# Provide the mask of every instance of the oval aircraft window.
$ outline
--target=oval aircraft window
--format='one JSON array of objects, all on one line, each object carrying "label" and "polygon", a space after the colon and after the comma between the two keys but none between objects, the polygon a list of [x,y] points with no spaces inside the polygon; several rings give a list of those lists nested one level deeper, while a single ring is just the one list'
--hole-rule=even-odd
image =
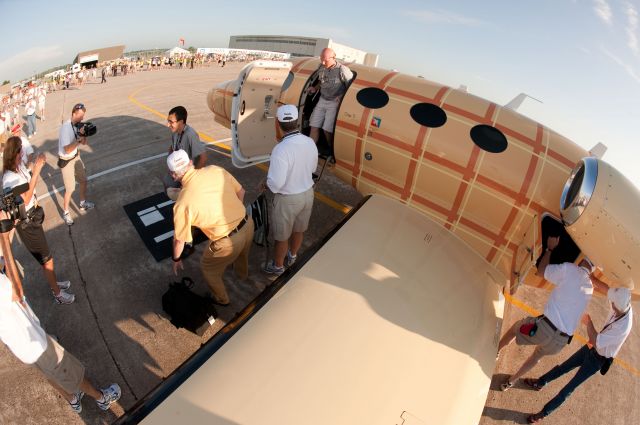
[{"label": "oval aircraft window", "polygon": [[383,90],[379,88],[373,87],[367,87],[369,88],[364,88],[359,91],[356,96],[357,101],[363,106],[367,108],[374,109],[378,109],[384,107],[389,102],[389,97],[387,93]]},{"label": "oval aircraft window", "polygon": [[418,103],[411,107],[410,114],[414,121],[423,126],[433,128],[440,127],[445,124],[447,120],[447,116],[444,110],[435,104],[427,103]]},{"label": "oval aircraft window", "polygon": [[500,153],[507,149],[508,143],[506,138],[502,132],[494,127],[482,124],[473,127],[470,131],[470,135],[474,143],[483,150],[493,153]]}]

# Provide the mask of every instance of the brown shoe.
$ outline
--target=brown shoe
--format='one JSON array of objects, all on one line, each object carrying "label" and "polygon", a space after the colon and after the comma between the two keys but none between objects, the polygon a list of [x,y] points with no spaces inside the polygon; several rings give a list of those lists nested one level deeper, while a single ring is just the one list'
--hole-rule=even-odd
[{"label": "brown shoe", "polygon": [[535,414],[533,414],[528,416],[527,419],[527,423],[532,424],[540,422],[545,417],[543,414],[539,413]]},{"label": "brown shoe", "polygon": [[540,384],[540,380],[539,379],[529,378],[524,378],[524,383],[531,388],[537,391],[539,391],[545,386]]}]

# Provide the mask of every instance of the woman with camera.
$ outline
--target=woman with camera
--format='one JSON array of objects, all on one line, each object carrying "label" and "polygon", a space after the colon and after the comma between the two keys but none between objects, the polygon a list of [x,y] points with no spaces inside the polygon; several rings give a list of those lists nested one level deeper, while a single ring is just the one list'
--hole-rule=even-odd
[{"label": "woman with camera", "polygon": [[[22,143],[20,138],[15,136],[9,138],[5,144],[3,155],[3,163],[4,173],[2,181],[4,190],[15,189],[24,184],[29,186],[20,195],[24,203],[26,213],[19,217],[15,228],[23,244],[32,255],[41,265],[47,281],[53,293],[56,302],[60,304],[72,304],[76,297],[68,291],[70,285],[69,281],[57,281],[54,269],[54,262],[47,242],[42,224],[44,220],[44,210],[37,203],[37,197],[35,189],[41,170],[45,162],[44,154],[38,155],[29,170],[23,162],[21,153]],[[21,215],[15,211],[14,214]]]}]

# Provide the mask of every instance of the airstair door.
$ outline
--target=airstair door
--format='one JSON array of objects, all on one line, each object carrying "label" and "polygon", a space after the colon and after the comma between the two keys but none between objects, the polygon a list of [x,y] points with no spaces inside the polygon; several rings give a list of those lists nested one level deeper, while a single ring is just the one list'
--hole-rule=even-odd
[{"label": "airstair door", "polygon": [[276,112],[280,95],[283,85],[287,79],[292,65],[288,62],[270,61],[255,61],[244,67],[238,78],[237,90],[232,103],[231,120],[232,146],[232,161],[235,166],[241,168],[268,161],[272,150],[276,143]]}]

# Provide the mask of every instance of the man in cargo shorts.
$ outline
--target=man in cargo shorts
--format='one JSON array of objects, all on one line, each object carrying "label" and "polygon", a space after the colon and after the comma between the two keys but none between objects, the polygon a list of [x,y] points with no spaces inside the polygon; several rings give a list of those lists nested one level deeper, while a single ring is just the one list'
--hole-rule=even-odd
[{"label": "man in cargo shorts", "polygon": [[593,291],[593,284],[591,280],[591,273],[595,270],[593,265],[585,256],[576,267],[574,263],[549,264],[552,250],[556,248],[559,243],[559,237],[549,237],[547,241],[547,247],[540,262],[536,274],[554,284],[555,288],[552,292],[545,306],[544,315],[537,317],[527,317],[516,323],[507,331],[500,341],[498,352],[515,339],[518,345],[536,345],[535,350],[518,371],[501,384],[501,390],[505,391],[513,386],[514,382],[536,365],[542,357],[559,353],[570,341],[591,298]]},{"label": "man in cargo shorts", "polygon": [[318,150],[313,140],[299,132],[297,124],[298,116],[298,111],[295,105],[283,105],[278,108],[277,113],[278,126],[284,135],[272,152],[266,183],[270,190],[274,193],[272,222],[273,234],[275,240],[274,259],[263,266],[263,271],[268,274],[275,275],[283,274],[285,268],[293,264],[297,257],[297,253],[302,243],[304,233],[307,229],[312,209],[314,196],[312,174],[316,170],[318,159]]}]

